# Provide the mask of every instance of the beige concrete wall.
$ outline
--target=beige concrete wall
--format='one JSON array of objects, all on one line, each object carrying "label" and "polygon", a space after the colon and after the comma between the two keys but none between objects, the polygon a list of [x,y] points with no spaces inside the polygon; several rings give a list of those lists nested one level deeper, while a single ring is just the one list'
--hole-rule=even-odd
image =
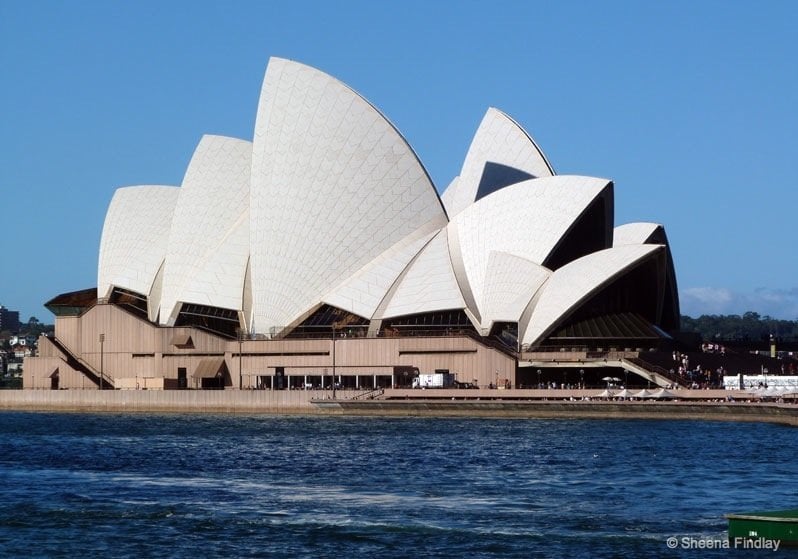
[{"label": "beige concrete wall", "polygon": [[[284,367],[287,376],[312,376],[333,375],[362,376],[391,375],[395,367],[416,367],[422,372],[433,372],[437,369],[448,369],[461,382],[476,382],[483,387],[500,379],[515,380],[515,362],[513,358],[466,337],[400,338],[361,338],[258,340],[226,340],[193,328],[168,328],[154,325],[110,304],[98,304],[79,317],[57,317],[56,322],[56,337],[95,372],[102,369],[105,376],[113,379],[142,377],[163,378],[177,378],[178,368],[185,367],[192,387],[192,375],[202,360],[211,356],[224,356],[233,388],[253,386],[252,378],[259,375],[272,376],[276,367]],[[59,352],[47,341],[42,344],[46,350],[40,358],[26,359],[26,364],[40,377],[52,363],[42,360],[59,356]],[[79,375],[62,377],[61,386],[65,388],[84,388],[85,380]],[[194,343],[189,347],[177,347],[172,343],[177,335],[190,335]],[[104,334],[104,343],[100,344],[100,334]]]},{"label": "beige concrete wall", "polygon": [[165,387],[164,378],[154,377],[139,376],[135,377],[115,378],[115,388],[119,390],[164,390]]},{"label": "beige concrete wall", "polygon": [[81,346],[80,335],[80,330],[82,321],[82,317],[68,316],[64,317],[60,316],[56,316],[55,321],[55,329],[56,335],[61,342],[68,347],[73,348],[78,348]]},{"label": "beige concrete wall", "polygon": [[[148,390],[117,390],[113,391],[79,390],[0,390],[0,409],[22,409],[84,411],[151,411],[190,412],[291,413],[319,413],[319,409],[310,403],[311,399],[328,397],[330,392],[316,391],[264,391],[256,390],[234,391],[205,391],[183,390],[166,391]],[[337,397],[350,398],[356,393],[338,390]]]},{"label": "beige concrete wall", "polygon": [[35,389],[50,390],[52,385],[51,375],[57,368],[59,376],[59,389],[68,387],[77,388],[93,389],[97,387],[81,373],[73,369],[62,359],[58,357],[38,357],[36,358],[26,359],[23,370],[23,389]]}]

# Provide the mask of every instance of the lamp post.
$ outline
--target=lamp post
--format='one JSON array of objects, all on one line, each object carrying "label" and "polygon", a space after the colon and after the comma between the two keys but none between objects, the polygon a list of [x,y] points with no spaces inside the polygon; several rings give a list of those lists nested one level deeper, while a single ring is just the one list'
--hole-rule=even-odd
[{"label": "lamp post", "polygon": [[538,389],[540,389],[542,388],[541,381],[541,375],[542,371],[539,369],[537,370],[538,384]]},{"label": "lamp post", "polygon": [[582,369],[580,369],[580,388],[583,389],[585,388],[584,383],[584,370]]},{"label": "lamp post", "polygon": [[101,348],[100,372],[100,390],[104,389],[103,388],[104,364],[104,346],[105,334],[100,332],[99,336],[99,340]]},{"label": "lamp post", "polygon": [[243,335],[243,331],[241,328],[237,328],[237,334],[239,346],[239,390],[243,390],[243,382],[242,361],[242,353]]},{"label": "lamp post", "polygon": [[335,391],[336,363],[336,332],[335,323],[332,326],[332,333],[333,337],[332,344],[332,399],[335,399],[336,396]]}]

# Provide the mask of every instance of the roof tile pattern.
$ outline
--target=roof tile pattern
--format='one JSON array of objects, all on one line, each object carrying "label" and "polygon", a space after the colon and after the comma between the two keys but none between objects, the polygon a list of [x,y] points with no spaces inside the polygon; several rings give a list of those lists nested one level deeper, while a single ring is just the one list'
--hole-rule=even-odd
[{"label": "roof tile pattern", "polygon": [[252,143],[237,139],[207,135],[202,138],[193,155],[182,184],[170,231],[161,302],[161,322],[173,324],[182,301],[237,310],[241,305],[244,277],[249,251],[249,193]]},{"label": "roof tile pattern", "polygon": [[447,188],[442,197],[445,207],[450,218],[457,214],[477,200],[478,190],[485,167],[487,163],[498,164],[525,172],[535,178],[553,176],[554,172],[544,155],[525,130],[506,114],[494,108],[489,108],[483,118],[470,146],[457,181]]},{"label": "roof tile pattern", "polygon": [[392,286],[409,263],[438,231],[426,232],[422,229],[415,234],[406,237],[365,266],[358,272],[323,298],[323,302],[349,311],[362,317],[371,318],[375,315],[380,304],[383,303]]},{"label": "roof tile pattern", "polygon": [[523,344],[535,345],[593,294],[623,273],[662,249],[662,245],[628,245],[606,249],[593,253],[578,259],[560,268],[553,273],[538,296],[529,320],[524,326],[524,333],[518,332]]},{"label": "roof tile pattern", "polygon": [[613,233],[613,246],[620,246],[632,244],[645,244],[661,225],[655,223],[641,222],[635,222],[622,225],[615,227]]},{"label": "roof tile pattern", "polygon": [[488,257],[484,296],[482,306],[484,313],[482,324],[483,333],[487,334],[495,322],[518,322],[523,312],[534,295],[553,272],[529,260],[503,252],[491,251]]},{"label": "roof tile pattern", "polygon": [[465,304],[452,268],[447,239],[443,230],[423,249],[415,260],[408,267],[381,318],[388,318],[434,311],[466,308]]},{"label": "roof tile pattern", "polygon": [[[612,182],[600,178],[556,175],[538,146],[522,128],[503,112],[489,108],[475,135],[460,172],[444,195],[447,211],[415,153],[392,124],[376,108],[343,83],[315,69],[284,59],[271,59],[264,78],[252,142],[216,136],[203,136],[189,165],[181,188],[148,186],[119,189],[110,204],[101,240],[97,287],[102,297],[115,285],[149,296],[149,318],[165,324],[173,324],[182,302],[242,311],[249,331],[270,335],[296,324],[324,303],[371,320],[373,333],[382,319],[447,310],[464,310],[477,330],[486,336],[496,322],[516,322],[523,344],[538,344],[595,293],[661,250],[665,235],[657,224],[633,223],[610,230],[613,205]],[[578,240],[604,232],[604,243],[614,234],[614,247],[596,251],[596,243]],[[667,278],[674,276],[670,256],[655,261]],[[678,316],[678,300],[670,296],[671,315]],[[542,266],[553,253],[555,272]],[[588,209],[599,207],[606,213],[599,219]]]},{"label": "roof tile pattern", "polygon": [[452,222],[456,227],[459,244],[459,253],[474,301],[478,305],[481,317],[489,258],[491,251],[500,251],[526,259],[540,266],[570,227],[595,198],[605,189],[611,187],[609,181],[597,178],[561,175],[529,180],[506,187],[476,202],[454,217]]},{"label": "roof tile pattern", "polygon": [[164,186],[137,186],[117,189],[112,199],[106,215],[100,245],[98,264],[98,297],[108,296],[112,287],[119,287],[148,295],[157,273],[165,258],[172,219],[180,190],[176,187]]},{"label": "roof tile pattern", "polygon": [[320,298],[393,245],[426,224],[446,225],[446,216],[433,185],[414,152],[398,132],[373,106],[341,82],[313,68],[281,59],[272,59],[266,72],[256,124],[253,157],[251,199],[252,221],[252,262],[255,327],[262,332],[287,325],[318,302]]}]

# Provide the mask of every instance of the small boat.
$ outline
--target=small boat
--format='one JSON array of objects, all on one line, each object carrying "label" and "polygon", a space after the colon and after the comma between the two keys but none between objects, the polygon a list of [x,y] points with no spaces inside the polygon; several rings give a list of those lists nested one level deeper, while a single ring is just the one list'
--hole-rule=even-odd
[{"label": "small boat", "polygon": [[778,541],[783,545],[798,546],[798,509],[766,512],[756,512],[725,515],[729,522],[728,533],[730,541],[739,538],[753,540],[763,540]]}]

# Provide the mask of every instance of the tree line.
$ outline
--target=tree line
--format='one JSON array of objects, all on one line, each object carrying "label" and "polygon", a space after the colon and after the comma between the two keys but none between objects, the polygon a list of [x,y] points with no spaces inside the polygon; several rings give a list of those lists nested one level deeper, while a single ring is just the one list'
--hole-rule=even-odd
[{"label": "tree line", "polygon": [[767,315],[761,316],[755,312],[750,311],[741,315],[703,315],[697,318],[686,316],[681,316],[681,331],[686,332],[699,332],[704,340],[720,339],[725,340],[766,340],[772,336],[780,340],[798,340],[798,321],[776,319]]}]

